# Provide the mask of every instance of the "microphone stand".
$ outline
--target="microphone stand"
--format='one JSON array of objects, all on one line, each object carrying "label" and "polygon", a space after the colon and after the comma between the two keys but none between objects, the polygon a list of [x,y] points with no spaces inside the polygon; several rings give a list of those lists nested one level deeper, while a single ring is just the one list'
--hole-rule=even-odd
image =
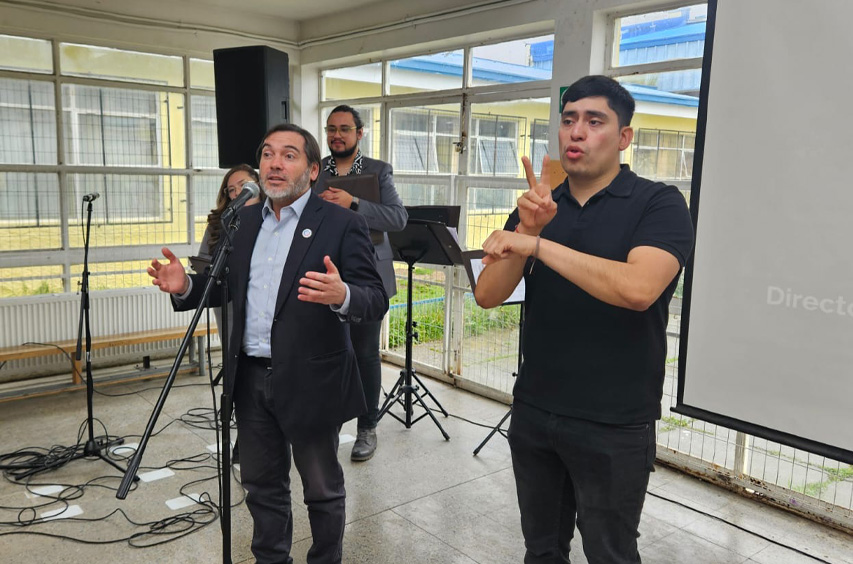
[{"label": "microphone stand", "polygon": [[94,389],[92,372],[91,351],[90,306],[88,256],[90,243],[90,233],[93,204],[91,198],[87,203],[87,213],[86,230],[84,240],[84,261],[81,285],[81,308],[78,326],[78,337],[75,355],[78,365],[82,357],[82,337],[84,326],[85,331],[86,363],[85,361],[88,437],[82,453],[77,453],[72,459],[95,456],[103,460],[121,472],[125,471],[118,464],[104,455],[102,450],[125,443],[123,438],[112,441],[105,439],[101,444],[95,441],[93,427],[93,395]]},{"label": "microphone stand", "polygon": [[110,441],[107,436],[99,442],[94,436],[93,396],[94,390],[92,373],[91,350],[91,344],[92,338],[90,326],[89,274],[88,261],[91,221],[93,206],[91,198],[87,206],[87,217],[84,238],[84,262],[81,283],[81,297],[78,327],[78,336],[75,355],[78,365],[82,357],[83,333],[85,328],[85,338],[86,360],[85,366],[86,378],[86,392],[88,437],[82,450],[77,450],[67,459],[58,460],[53,463],[38,467],[16,475],[18,481],[40,472],[52,469],[71,461],[83,458],[97,457],[111,465],[123,474],[125,470],[115,462],[104,455],[102,451],[116,445],[124,444],[124,439],[120,438]]},{"label": "microphone stand", "polygon": [[[228,293],[226,280],[227,270],[225,266],[232,250],[231,239],[239,227],[239,217],[234,215],[229,224],[224,225],[220,243],[216,249],[199,304],[180,345],[177,355],[134,455],[129,461],[127,470],[116,494],[117,499],[125,499],[138,470],[146,447],[175,379],[182,360],[191,342],[195,330],[207,303],[214,284],[220,284],[223,299],[227,300]],[[230,497],[231,493],[230,476],[230,421],[233,404],[231,395],[232,389],[229,373],[231,360],[228,354],[228,326],[227,301],[223,301],[223,326],[221,336],[224,380],[221,398],[222,450],[220,458],[220,489],[221,493],[220,506],[223,564],[231,564],[231,539],[230,535],[231,515]]]}]

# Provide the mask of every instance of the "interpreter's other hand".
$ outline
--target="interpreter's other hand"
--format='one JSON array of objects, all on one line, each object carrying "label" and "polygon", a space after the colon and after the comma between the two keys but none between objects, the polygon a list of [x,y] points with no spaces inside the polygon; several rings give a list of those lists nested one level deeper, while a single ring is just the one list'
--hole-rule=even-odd
[{"label": "interpreter's other hand", "polygon": [[182,294],[187,291],[189,283],[189,279],[181,262],[167,247],[162,247],[163,256],[170,262],[164,264],[156,259],[152,260],[151,265],[147,270],[149,276],[153,278],[152,284],[158,286],[161,291],[173,294]]},{"label": "interpreter's other hand", "polygon": [[538,235],[545,226],[553,219],[557,211],[557,205],[552,196],[550,174],[550,160],[549,155],[544,156],[539,180],[537,180],[532,164],[528,157],[521,157],[529,187],[529,190],[520,197],[517,202],[521,224],[520,230],[525,234]]},{"label": "interpreter's other hand", "polygon": [[532,255],[535,251],[536,241],[536,237],[515,232],[500,230],[496,230],[483,242],[483,249],[486,254],[482,260],[483,264],[488,265],[499,261],[513,255],[519,255],[525,257]]},{"label": "interpreter's other hand", "polygon": [[329,256],[325,256],[324,261],[327,273],[309,271],[299,280],[298,299],[302,301],[338,306],[342,305],[346,297],[346,287],[340,276],[339,272]]},{"label": "interpreter's other hand", "polygon": [[318,195],[323,199],[329,202],[334,203],[344,208],[349,209],[353,200],[353,196],[344,190],[330,187]]}]

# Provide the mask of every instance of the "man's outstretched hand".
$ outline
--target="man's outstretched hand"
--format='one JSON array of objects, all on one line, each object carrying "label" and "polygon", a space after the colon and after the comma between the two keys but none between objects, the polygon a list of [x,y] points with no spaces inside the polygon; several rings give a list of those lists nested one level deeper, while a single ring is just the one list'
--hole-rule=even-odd
[{"label": "man's outstretched hand", "polygon": [[302,301],[338,306],[342,305],[346,298],[346,287],[341,278],[338,269],[331,260],[329,256],[324,256],[324,263],[327,270],[326,273],[309,271],[299,280],[298,299]]},{"label": "man's outstretched hand", "polygon": [[147,270],[149,276],[153,278],[152,283],[160,288],[160,290],[171,294],[182,294],[187,291],[189,284],[189,279],[181,262],[168,248],[164,247],[162,249],[163,256],[170,262],[164,264],[156,259],[152,260],[151,265]]}]

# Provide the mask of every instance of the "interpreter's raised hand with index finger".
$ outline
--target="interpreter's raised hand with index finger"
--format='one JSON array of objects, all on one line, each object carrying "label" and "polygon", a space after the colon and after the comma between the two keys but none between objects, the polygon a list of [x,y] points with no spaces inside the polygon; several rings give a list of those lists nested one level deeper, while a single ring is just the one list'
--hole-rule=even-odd
[{"label": "interpreter's raised hand with index finger", "polygon": [[520,220],[519,231],[529,235],[539,235],[541,231],[556,215],[557,205],[552,196],[550,180],[550,157],[545,154],[539,179],[537,180],[532,164],[528,157],[521,157],[529,187],[529,190],[520,197],[517,202]]}]

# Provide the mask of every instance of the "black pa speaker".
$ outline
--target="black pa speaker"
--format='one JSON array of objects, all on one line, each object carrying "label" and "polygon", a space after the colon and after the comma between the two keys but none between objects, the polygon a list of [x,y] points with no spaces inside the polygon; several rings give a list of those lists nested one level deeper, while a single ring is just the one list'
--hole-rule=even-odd
[{"label": "black pa speaker", "polygon": [[272,126],[289,121],[289,59],[286,53],[264,46],[251,46],[213,50],[215,79],[219,167],[228,168],[244,163],[257,167],[256,151],[266,131]]}]

